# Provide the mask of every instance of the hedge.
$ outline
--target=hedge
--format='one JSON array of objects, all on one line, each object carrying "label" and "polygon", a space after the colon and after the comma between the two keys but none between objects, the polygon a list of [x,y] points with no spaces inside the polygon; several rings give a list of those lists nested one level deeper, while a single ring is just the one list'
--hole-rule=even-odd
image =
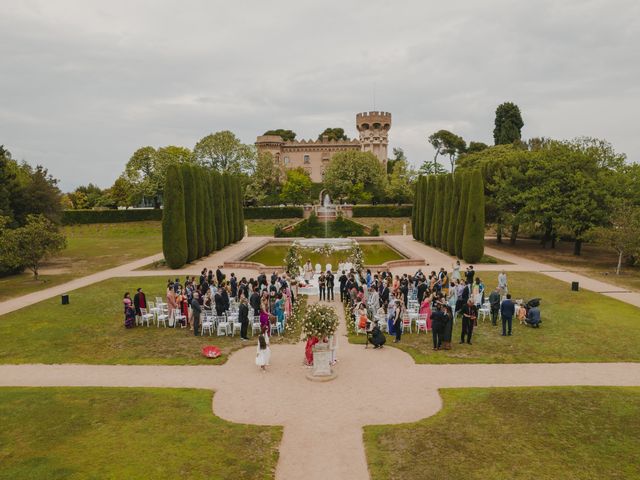
[{"label": "hedge", "polygon": [[190,262],[198,258],[198,243],[197,220],[196,207],[197,209],[197,194],[194,176],[195,174],[194,167],[188,164],[185,164],[181,166],[184,188],[185,217],[186,229],[187,251],[187,262]]},{"label": "hedge", "polygon": [[353,206],[353,217],[412,217],[412,205],[384,205],[357,205]]},{"label": "hedge", "polygon": [[462,251],[466,220],[467,216],[467,210],[469,197],[468,192],[470,184],[470,176],[465,172],[460,172],[461,180],[460,179],[459,201],[458,214],[456,222],[455,247],[457,257],[463,259]]},{"label": "hedge", "polygon": [[143,221],[158,221],[162,220],[162,209],[140,209],[118,210],[113,210],[64,210],[62,216],[62,224],[66,225],[79,224],[110,223],[134,222]]},{"label": "hedge", "polygon": [[272,219],[295,218],[303,218],[303,207],[287,206],[289,207],[244,207],[244,219]]},{"label": "hedge", "polygon": [[469,175],[469,186],[467,212],[462,249],[462,256],[465,262],[470,263],[477,263],[482,258],[484,251],[485,215],[484,187],[483,178],[480,170],[476,169]]},{"label": "hedge", "polygon": [[168,207],[164,210],[165,215],[162,221],[162,239],[163,251],[166,263],[171,268],[179,268],[185,264],[188,255],[187,248],[187,241],[185,219],[186,214],[185,207],[183,177],[177,165],[169,165],[167,172],[167,178],[164,191],[164,197]]}]

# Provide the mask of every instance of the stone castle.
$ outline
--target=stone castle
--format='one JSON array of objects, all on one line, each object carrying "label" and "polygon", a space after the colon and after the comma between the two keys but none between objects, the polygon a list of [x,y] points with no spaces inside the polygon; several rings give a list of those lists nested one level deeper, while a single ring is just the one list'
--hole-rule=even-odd
[{"label": "stone castle", "polygon": [[329,140],[326,136],[319,140],[284,141],[279,135],[266,135],[258,136],[255,144],[259,152],[268,152],[272,154],[275,164],[280,168],[292,168],[301,167],[309,173],[312,181],[317,183],[322,182],[325,169],[336,152],[353,150],[373,153],[385,165],[387,160],[388,135],[391,125],[391,116],[390,112],[372,111],[359,113],[356,116],[356,127],[359,133],[359,139],[337,140]]}]

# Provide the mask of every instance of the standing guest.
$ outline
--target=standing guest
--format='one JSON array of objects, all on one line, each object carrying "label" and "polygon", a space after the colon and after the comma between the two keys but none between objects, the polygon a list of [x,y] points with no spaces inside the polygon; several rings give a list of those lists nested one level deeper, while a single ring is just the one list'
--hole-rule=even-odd
[{"label": "standing guest", "polygon": [[[207,274],[206,277],[206,283],[210,284],[209,285],[213,284],[213,270],[211,269],[209,269]],[[207,268],[203,271],[207,272]],[[201,282],[201,284],[203,283],[205,282]]]},{"label": "standing guest", "polygon": [[249,321],[248,317],[249,309],[247,303],[247,299],[243,296],[240,300],[240,304],[238,310],[238,319],[241,325],[241,339],[245,341],[248,340],[247,333]]},{"label": "standing guest", "polygon": [[420,305],[419,314],[422,315],[426,315],[426,325],[427,331],[431,331],[432,327],[432,321],[431,316],[432,312],[431,307],[431,300],[430,296],[425,296]]},{"label": "standing guest", "polygon": [[201,272],[199,279],[199,285],[200,285],[204,284],[206,280],[207,270],[205,267]]},{"label": "standing guest", "polygon": [[173,310],[177,308],[176,295],[174,289],[169,289],[167,292],[166,298],[168,309],[168,314],[169,318],[172,318],[173,312]]},{"label": "standing guest", "polygon": [[408,303],[409,285],[408,281],[405,277],[400,281],[400,285],[399,290],[401,296],[401,300],[403,301],[405,309],[409,308],[408,307]]},{"label": "standing guest", "polygon": [[371,288],[372,278],[371,270],[369,269],[367,269],[366,274],[366,280],[367,288]]},{"label": "standing guest", "polygon": [[452,276],[451,278],[456,281],[460,280],[461,278],[461,271],[460,273],[461,267],[459,259],[455,264],[452,265]]},{"label": "standing guest", "polygon": [[135,324],[136,317],[134,308],[132,307],[132,303],[129,292],[125,292],[123,300],[125,320],[124,319],[124,324],[125,328],[133,328]]},{"label": "standing guest", "polygon": [[452,333],[453,327],[453,314],[452,310],[450,306],[446,304],[442,304],[442,311],[444,315],[445,322],[444,323],[442,339],[442,343],[445,350],[450,350],[451,348]]},{"label": "standing guest", "polygon": [[386,303],[390,305],[391,304],[389,301],[390,292],[388,287],[386,281],[383,281],[383,285],[382,290],[379,297],[380,304],[382,304]]},{"label": "standing guest", "polygon": [[425,296],[425,293],[428,287],[423,278],[421,276],[418,281],[417,292],[417,298],[419,302],[422,302]]},{"label": "standing guest", "polygon": [[327,300],[330,301],[334,301],[334,288],[335,278],[331,271],[332,270],[327,270],[326,275]]},{"label": "standing guest", "polygon": [[222,283],[225,278],[225,276],[222,272],[222,265],[219,265],[216,271],[216,276],[217,284],[219,285]]},{"label": "standing guest", "polygon": [[304,274],[304,280],[308,283],[310,282],[313,277],[313,269],[310,258],[308,259],[303,268]]},{"label": "standing guest", "polygon": [[500,287],[498,286],[489,296],[490,309],[491,313],[491,320],[493,326],[497,326],[497,319],[500,308]]},{"label": "standing guest", "polygon": [[468,266],[465,274],[466,278],[466,283],[469,285],[473,284],[473,282],[475,274],[474,268],[472,265]]},{"label": "standing guest", "polygon": [[253,310],[253,316],[258,316],[260,313],[260,295],[258,292],[257,288],[254,288],[254,289],[250,297],[250,298],[249,302]]},{"label": "standing guest", "polygon": [[261,299],[259,318],[260,318],[261,329],[269,331],[270,324],[269,301],[267,297],[263,297],[262,301]]},{"label": "standing guest", "polygon": [[319,301],[327,300],[326,299],[326,277],[324,273],[321,273],[318,280],[319,292]]},{"label": "standing guest", "polygon": [[504,270],[498,275],[498,285],[499,293],[502,295],[506,295],[508,291],[507,282],[507,276]]},{"label": "standing guest", "polygon": [[200,317],[202,310],[199,300],[199,293],[194,291],[193,298],[191,303],[193,323],[194,329],[194,336],[200,336]]},{"label": "standing guest", "polygon": [[460,344],[465,343],[465,336],[466,338],[466,343],[471,345],[471,339],[473,331],[474,324],[476,320],[478,311],[473,299],[469,298],[466,304],[462,308],[462,328]]},{"label": "standing guest", "polygon": [[223,311],[225,312],[229,310],[230,306],[230,301],[226,286],[224,282],[223,283],[223,287],[221,290],[221,294],[223,302]]},{"label": "standing guest", "polygon": [[270,357],[271,353],[269,345],[269,336],[264,332],[259,335],[258,340],[256,360],[256,365],[260,367],[262,372],[266,372],[266,368],[270,363]]},{"label": "standing guest", "polygon": [[348,279],[346,275],[344,270],[343,270],[341,275],[338,280],[339,281],[340,301],[344,303],[346,299],[345,290],[346,292],[346,284]]},{"label": "standing guest", "polygon": [[223,288],[219,287],[216,292],[215,296],[214,297],[214,302],[216,314],[218,316],[222,316],[224,311],[224,302],[222,294],[222,292]]},{"label": "standing guest", "polygon": [[402,333],[402,319],[403,309],[402,304],[399,300],[395,300],[394,324],[395,334],[395,338],[394,343],[400,342]]},{"label": "standing guest", "polygon": [[140,308],[147,308],[146,301],[146,297],[142,290],[143,289],[138,287],[137,292],[134,296],[133,302],[135,311],[135,315],[140,318],[141,312]]},{"label": "standing guest", "polygon": [[435,309],[432,314],[432,328],[433,346],[433,350],[440,350],[442,345],[443,339],[444,328],[446,323],[446,319],[444,313],[443,313],[439,304],[435,304]]},{"label": "standing guest", "polygon": [[[511,298],[511,294],[507,294],[505,300],[501,304],[500,309],[500,313],[502,320],[502,336],[512,335],[512,325],[513,317],[515,313],[515,305]],[[507,331],[507,325],[508,327],[508,334]]]},{"label": "standing guest", "polygon": [[277,323],[281,325],[284,329],[284,320],[285,322],[284,313],[284,301],[282,292],[278,292],[274,307],[274,315],[275,313]]},{"label": "standing guest", "polygon": [[237,298],[238,294],[238,283],[234,273],[231,273],[230,277],[230,281],[229,281],[231,293],[231,298]]}]

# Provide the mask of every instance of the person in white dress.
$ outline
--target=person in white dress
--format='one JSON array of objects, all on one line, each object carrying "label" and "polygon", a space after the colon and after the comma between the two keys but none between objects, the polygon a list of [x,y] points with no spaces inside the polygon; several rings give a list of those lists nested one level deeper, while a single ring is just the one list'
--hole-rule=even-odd
[{"label": "person in white dress", "polygon": [[508,293],[507,280],[507,276],[504,270],[498,275],[498,287],[502,296],[506,295]]},{"label": "person in white dress", "polygon": [[460,280],[461,278],[460,268],[461,269],[460,261],[456,261],[456,262],[452,267],[452,277],[450,277],[454,280]]},{"label": "person in white dress", "polygon": [[270,357],[271,353],[269,345],[269,337],[265,332],[258,337],[257,353],[256,358],[256,365],[260,367],[262,371],[266,371],[266,366],[270,365]]},{"label": "person in white dress", "polygon": [[310,259],[305,263],[304,268],[304,279],[307,283],[310,282],[313,277],[313,267],[311,263]]}]

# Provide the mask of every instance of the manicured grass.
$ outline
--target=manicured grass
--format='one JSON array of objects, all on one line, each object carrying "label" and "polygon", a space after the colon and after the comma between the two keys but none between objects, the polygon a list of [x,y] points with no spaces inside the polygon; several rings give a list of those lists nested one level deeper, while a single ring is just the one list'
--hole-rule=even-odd
[{"label": "manicured grass", "polygon": [[610,479],[627,480],[640,478],[640,388],[625,388],[557,387],[544,388],[458,389],[441,391],[444,402],[443,410],[434,416],[415,423],[395,426],[369,426],[364,429],[365,446],[372,479],[401,478],[405,480],[432,478],[439,479],[503,480]]},{"label": "manicured grass", "polygon": [[67,237],[67,248],[57,256],[51,259],[44,268],[39,281],[35,281],[32,274],[28,272],[7,277],[0,278],[0,301],[29,293],[60,284],[70,280],[123,264],[162,252],[160,222],[150,221],[144,222],[81,225],[66,226],[61,229]]},{"label": "manicured grass", "polygon": [[[539,362],[599,362],[640,361],[640,350],[637,346],[640,341],[640,309],[608,297],[585,290],[571,292],[569,284],[553,279],[542,274],[519,272],[508,272],[510,290],[515,299],[542,297],[541,310],[543,322],[541,329],[534,329],[520,325],[516,320],[513,325],[513,337],[501,337],[501,326],[493,327],[489,318],[484,322],[479,319],[479,325],[474,329],[472,345],[459,345],[461,322],[457,320],[453,333],[452,341],[453,349],[449,351],[433,351],[431,334],[404,334],[400,344],[387,343],[408,352],[419,363],[516,363]],[[487,295],[497,283],[497,272],[478,272],[487,287]],[[364,336],[350,335],[351,342],[364,343]]]},{"label": "manicured grass", "polygon": [[275,226],[279,224],[283,226],[293,224],[303,219],[300,218],[294,218],[290,219],[259,219],[245,220],[248,230],[250,236],[273,236]]},{"label": "manicured grass", "polygon": [[[0,363],[47,363],[134,364],[220,364],[225,362],[232,351],[245,346],[255,346],[256,340],[242,343],[238,335],[233,337],[213,336],[195,337],[189,329],[158,328],[154,326],[125,329],[122,300],[125,290],[133,295],[138,287],[142,287],[152,302],[157,294],[164,298],[166,277],[139,277],[112,279],[70,292],[70,304],[62,306],[58,297],[47,300],[0,317]],[[205,345],[216,345],[222,350],[222,356],[213,360],[201,356],[201,348]],[[283,337],[273,337],[273,342],[296,342],[300,334],[291,333]]]},{"label": "manicured grass", "polygon": [[255,479],[273,478],[278,456],[278,447],[282,434],[281,427],[266,427],[229,423],[212,414],[210,391],[181,389],[101,388],[0,388],[0,463],[0,479],[122,479],[167,478],[211,479],[232,478]]},{"label": "manicured grass", "polygon": [[392,235],[401,235],[403,232],[403,224],[406,224],[407,228],[407,235],[412,235],[411,222],[411,217],[359,217],[354,219],[355,221],[372,227],[375,223],[379,226],[379,230],[381,235],[387,234]]},{"label": "manicured grass", "polygon": [[[405,258],[396,251],[383,242],[371,244],[365,242],[360,245],[363,251],[365,263],[368,265],[379,265],[387,261]],[[249,256],[245,260],[261,263],[268,266],[281,266],[289,248],[287,245],[268,245]],[[335,270],[340,262],[344,262],[348,256],[348,251],[337,251],[329,256],[324,256],[318,253],[302,254],[305,255],[304,262],[309,257],[313,265],[319,263],[323,266],[330,262]]]}]

